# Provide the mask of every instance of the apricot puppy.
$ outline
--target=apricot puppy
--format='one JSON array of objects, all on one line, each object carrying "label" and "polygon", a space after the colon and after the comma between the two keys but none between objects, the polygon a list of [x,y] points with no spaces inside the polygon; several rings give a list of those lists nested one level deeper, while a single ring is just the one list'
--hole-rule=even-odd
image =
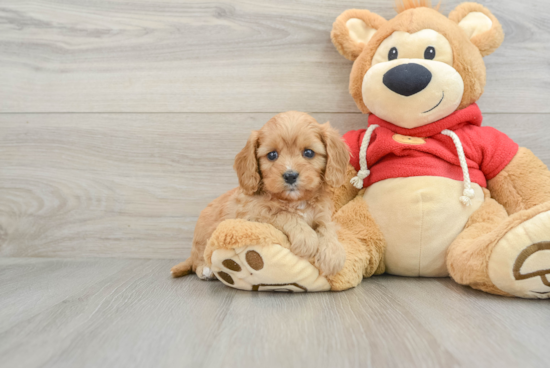
[{"label": "apricot puppy", "polygon": [[338,240],[336,224],[331,221],[333,206],[329,189],[343,185],[349,156],[347,145],[341,140],[339,134],[327,123],[321,125],[309,115],[301,112],[290,111],[276,115],[259,130],[252,132],[245,147],[236,157],[234,167],[238,175],[240,186],[224,194],[213,201],[201,212],[195,229],[191,257],[185,261],[172,268],[172,276],[179,277],[194,272],[202,279],[215,277],[206,264],[203,255],[207,242],[218,225],[226,219],[240,219],[271,224],[288,236],[293,254],[313,260],[323,275],[333,275],[343,268],[346,256],[344,248]]}]

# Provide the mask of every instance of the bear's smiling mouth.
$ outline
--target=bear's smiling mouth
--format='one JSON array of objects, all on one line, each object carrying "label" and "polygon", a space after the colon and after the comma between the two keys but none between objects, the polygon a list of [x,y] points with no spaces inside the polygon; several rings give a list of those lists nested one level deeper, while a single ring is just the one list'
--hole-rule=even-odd
[{"label": "bear's smiling mouth", "polygon": [[432,108],[422,113],[423,114],[430,112],[435,109],[440,105],[444,98],[444,90],[442,93],[442,97],[440,101]]}]

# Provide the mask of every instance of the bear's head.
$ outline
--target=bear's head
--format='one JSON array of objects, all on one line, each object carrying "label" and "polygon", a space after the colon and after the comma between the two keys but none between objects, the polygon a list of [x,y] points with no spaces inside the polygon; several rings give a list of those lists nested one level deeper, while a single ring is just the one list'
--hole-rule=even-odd
[{"label": "bear's head", "polygon": [[389,21],[367,10],[348,9],[336,19],[331,35],[334,45],[343,56],[354,62],[350,78],[350,92],[362,113],[372,113],[389,122],[404,128],[413,128],[425,125],[443,118],[476,102],[482,94],[486,79],[485,65],[482,58],[496,50],[505,38],[499,22],[487,8],[475,3],[463,3],[451,12],[448,18],[430,6],[429,0],[398,0],[398,15]]}]

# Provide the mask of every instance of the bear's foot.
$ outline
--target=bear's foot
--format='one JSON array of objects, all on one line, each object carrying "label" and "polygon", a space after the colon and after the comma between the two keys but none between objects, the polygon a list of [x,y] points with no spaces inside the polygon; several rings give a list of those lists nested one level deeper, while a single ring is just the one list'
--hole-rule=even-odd
[{"label": "bear's foot", "polygon": [[325,277],[319,275],[318,269],[310,262],[293,254],[289,249],[289,244],[286,236],[269,224],[255,223],[242,220],[227,220],[220,224],[212,236],[205,251],[205,258],[210,268],[219,280],[228,286],[242,290],[261,291],[309,292],[330,290],[331,286]]},{"label": "bear's foot", "polygon": [[325,278],[319,275],[319,271],[308,261],[296,256],[287,249],[278,244],[267,244],[265,245],[254,245],[232,249],[220,249],[213,252],[212,257],[212,270],[219,280],[228,286],[243,290],[265,291],[309,292],[330,290],[330,286]]},{"label": "bear's foot", "polygon": [[489,276],[494,285],[501,290],[517,297],[546,299],[550,297],[550,211],[545,211],[523,222],[509,230],[496,244],[489,258],[488,271]]}]

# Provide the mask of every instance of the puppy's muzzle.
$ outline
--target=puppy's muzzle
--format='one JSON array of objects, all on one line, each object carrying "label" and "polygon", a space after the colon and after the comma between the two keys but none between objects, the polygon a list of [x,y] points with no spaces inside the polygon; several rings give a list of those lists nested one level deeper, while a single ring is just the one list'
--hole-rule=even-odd
[{"label": "puppy's muzzle", "polygon": [[283,178],[287,184],[292,185],[296,182],[299,175],[299,173],[294,171],[287,171],[282,175],[283,177]]}]

